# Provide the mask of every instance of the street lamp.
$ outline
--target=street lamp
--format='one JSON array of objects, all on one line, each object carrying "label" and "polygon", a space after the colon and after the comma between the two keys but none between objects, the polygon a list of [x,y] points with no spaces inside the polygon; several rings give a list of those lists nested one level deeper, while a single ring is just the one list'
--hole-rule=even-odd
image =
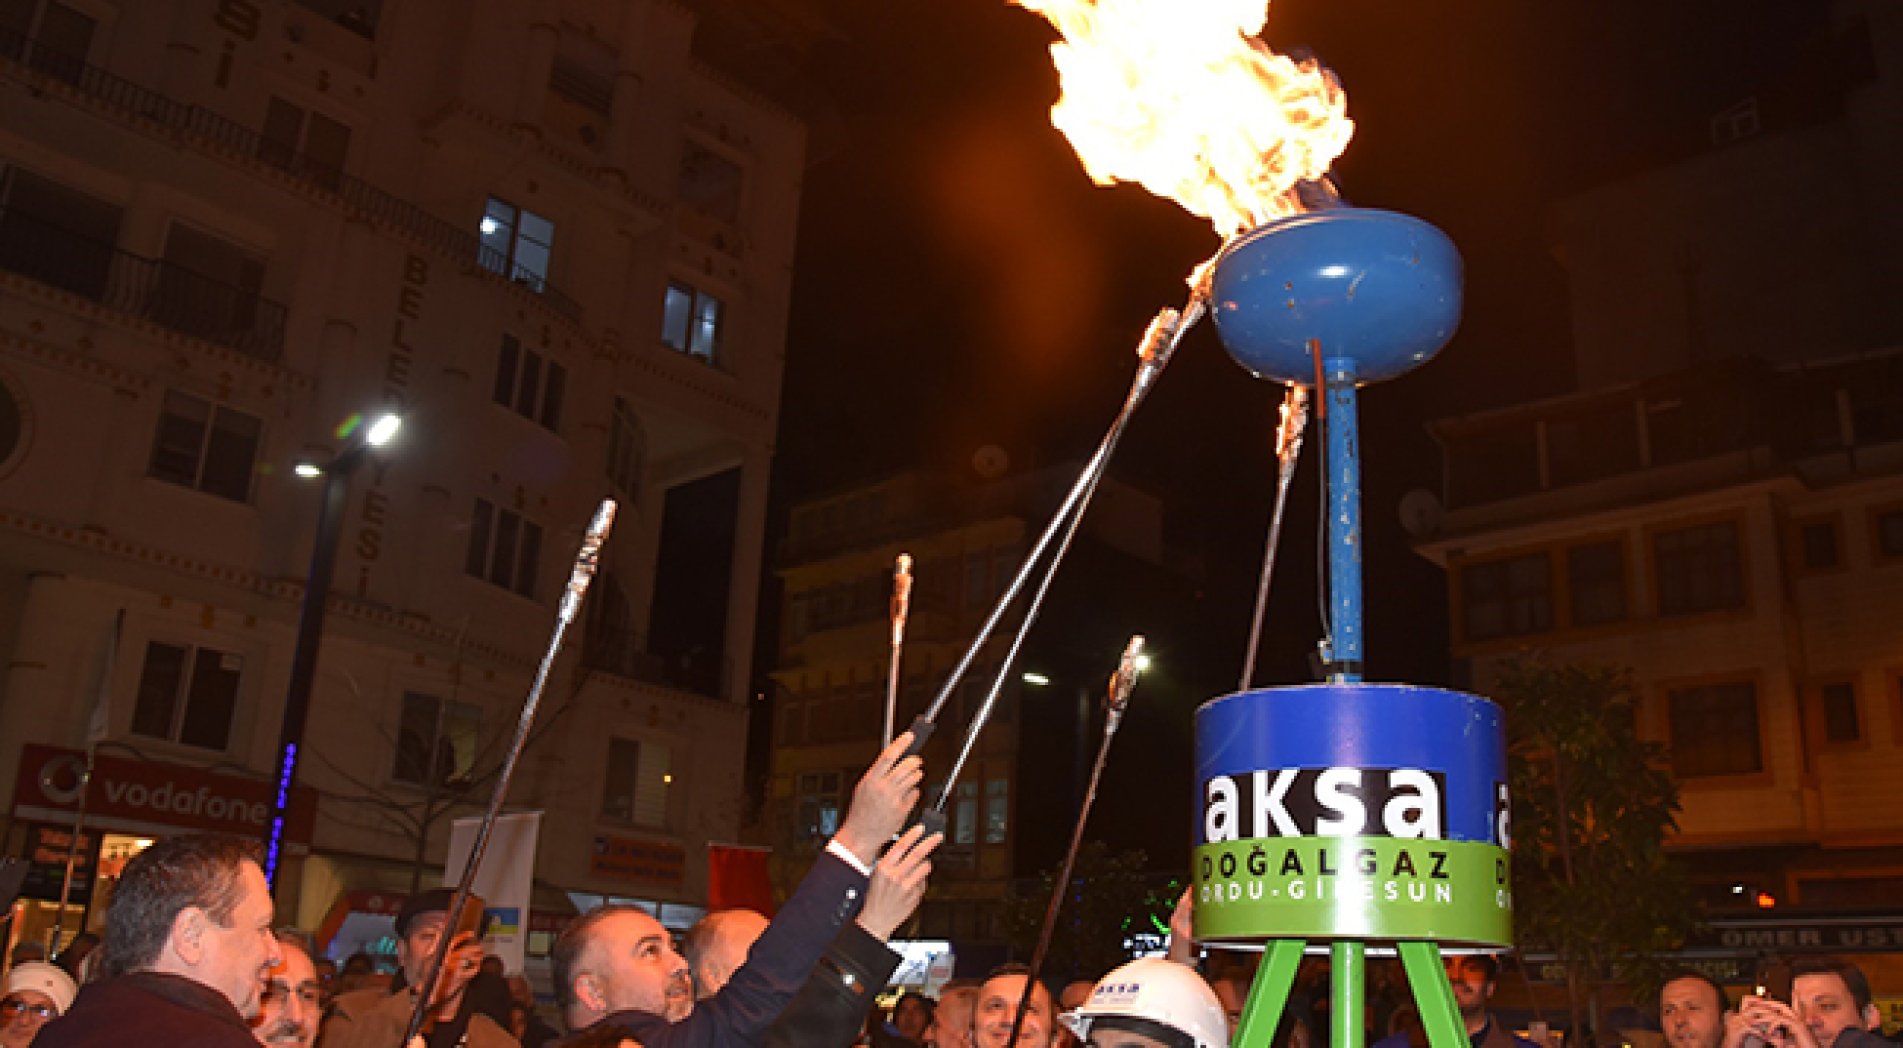
[{"label": "street lamp", "polygon": [[359,437],[326,465],[304,460],[295,466],[296,475],[307,478],[324,478],[308,576],[300,612],[276,762],[272,769],[276,779],[271,812],[264,826],[264,871],[268,884],[274,887],[283,849],[288,806],[300,759],[319,646],[347,499],[350,476],[373,449],[386,446],[401,428],[401,416],[387,412],[362,429]]}]

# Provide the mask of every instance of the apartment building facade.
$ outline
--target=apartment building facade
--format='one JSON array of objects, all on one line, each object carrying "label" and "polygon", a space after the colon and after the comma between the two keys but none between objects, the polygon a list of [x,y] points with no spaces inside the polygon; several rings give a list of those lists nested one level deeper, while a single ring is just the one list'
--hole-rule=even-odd
[{"label": "apartment building facade", "polygon": [[[531,931],[542,936],[578,905],[610,897],[635,899],[678,924],[706,897],[705,843],[737,835],[749,666],[771,447],[777,412],[804,137],[799,119],[695,56],[696,12],[667,0],[341,3],[285,0],[18,0],[0,8],[0,641],[9,653],[0,692],[0,766],[12,788],[7,854],[62,860],[84,752],[97,754],[78,898],[143,841],[189,829],[261,832],[321,488],[293,468],[346,454],[377,413],[400,412],[402,434],[351,474],[279,899],[282,918],[319,931],[394,905],[420,866],[439,876],[449,816],[477,811],[546,643],[582,530],[599,498],[616,497],[622,510],[586,608],[546,686],[542,718],[508,804],[544,812]],[[15,928],[40,934],[52,908],[42,875]]]}]

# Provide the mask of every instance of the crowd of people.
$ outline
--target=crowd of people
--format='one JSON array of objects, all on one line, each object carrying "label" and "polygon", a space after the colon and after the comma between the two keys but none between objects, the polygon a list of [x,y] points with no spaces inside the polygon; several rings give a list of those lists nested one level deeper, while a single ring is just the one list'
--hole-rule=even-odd
[{"label": "crowd of people", "polygon": [[[252,842],[212,836],[182,836],[156,843],[129,861],[108,903],[104,940],[84,935],[50,961],[29,944],[11,959],[0,998],[0,1048],[255,1048],[398,1048],[421,1012],[421,1032],[404,1048],[752,1048],[918,1048],[1219,1048],[1230,1044],[1252,977],[1243,967],[1214,967],[1206,976],[1188,961],[1187,895],[1173,922],[1173,955],[1131,961],[1094,980],[1074,980],[1054,995],[1025,965],[1006,965],[982,980],[953,980],[934,998],[907,992],[886,1012],[874,1006],[901,959],[887,942],[919,906],[941,838],[905,821],[919,799],[923,770],[906,733],[878,756],[857,785],[846,818],[806,877],[772,920],[743,909],[709,913],[676,946],[672,933],[639,907],[607,905],[575,918],[557,937],[551,955],[555,1000],[565,1035],[543,1021],[526,978],[505,976],[498,958],[485,956],[477,935],[451,916],[456,893],[446,888],[412,894],[395,917],[396,973],[377,975],[361,955],[337,967],[300,931],[273,926],[274,905]],[[1794,968],[1788,1002],[1760,993],[1731,1006],[1724,988],[1696,970],[1674,973],[1659,992],[1659,1016],[1669,1048],[1888,1048],[1863,972],[1840,961],[1819,961]],[[1446,973],[1472,1048],[1544,1048],[1510,1031],[1488,1011],[1499,975],[1493,957],[1450,956]],[[1297,986],[1270,1041],[1277,1048],[1325,1048],[1328,1024],[1317,1016],[1327,997]],[[1383,1018],[1374,1048],[1423,1048],[1428,1040],[1411,1008],[1399,1007]]]}]

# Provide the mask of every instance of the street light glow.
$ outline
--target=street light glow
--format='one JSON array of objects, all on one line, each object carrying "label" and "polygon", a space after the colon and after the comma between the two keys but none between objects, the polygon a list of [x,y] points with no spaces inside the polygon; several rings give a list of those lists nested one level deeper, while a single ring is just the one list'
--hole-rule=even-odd
[{"label": "street light glow", "polygon": [[375,447],[383,446],[393,439],[402,426],[402,418],[391,412],[378,418],[367,431],[364,438],[366,444]]},{"label": "street light glow", "polygon": [[1028,685],[1041,687],[1050,685],[1050,678],[1044,674],[1033,671],[1027,671],[1021,674],[1021,681]]},{"label": "street light glow", "polygon": [[299,461],[294,466],[294,473],[298,476],[304,478],[315,478],[323,475],[323,469],[315,463],[307,461]]},{"label": "street light glow", "polygon": [[1140,654],[1135,657],[1134,663],[1135,669],[1140,673],[1148,671],[1151,666],[1152,662],[1151,656],[1147,654]]}]

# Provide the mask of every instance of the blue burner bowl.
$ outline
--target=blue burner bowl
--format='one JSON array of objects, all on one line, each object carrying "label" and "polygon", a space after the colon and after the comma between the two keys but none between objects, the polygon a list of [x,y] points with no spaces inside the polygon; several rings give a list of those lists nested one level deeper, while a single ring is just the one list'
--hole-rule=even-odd
[{"label": "blue burner bowl", "polygon": [[1461,316],[1463,265],[1457,249],[1444,233],[1422,220],[1394,212],[1345,207],[1294,215],[1268,223],[1235,240],[1220,257],[1213,278],[1212,315],[1228,354],[1258,378],[1313,386],[1317,368],[1308,341],[1319,340],[1324,358],[1346,358],[1355,362],[1358,382],[1366,384],[1400,375],[1428,361],[1451,339]]}]

